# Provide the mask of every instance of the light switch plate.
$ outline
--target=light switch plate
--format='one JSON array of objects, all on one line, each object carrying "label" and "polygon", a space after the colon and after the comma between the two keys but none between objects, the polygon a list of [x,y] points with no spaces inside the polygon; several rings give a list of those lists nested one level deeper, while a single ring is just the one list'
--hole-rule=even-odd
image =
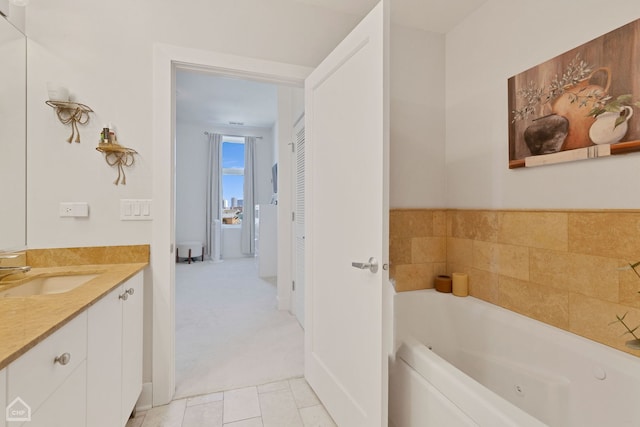
[{"label": "light switch plate", "polygon": [[152,199],[120,199],[120,220],[152,220]]}]

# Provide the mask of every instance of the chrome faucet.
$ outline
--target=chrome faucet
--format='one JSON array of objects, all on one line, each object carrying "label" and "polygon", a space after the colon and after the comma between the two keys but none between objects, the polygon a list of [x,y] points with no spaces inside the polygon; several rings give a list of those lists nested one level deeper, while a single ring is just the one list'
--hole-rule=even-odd
[{"label": "chrome faucet", "polygon": [[[14,274],[25,273],[31,270],[31,266],[0,266],[0,280],[6,277]],[[14,259],[20,256],[20,254],[12,253],[0,253],[0,262],[4,259]]]}]

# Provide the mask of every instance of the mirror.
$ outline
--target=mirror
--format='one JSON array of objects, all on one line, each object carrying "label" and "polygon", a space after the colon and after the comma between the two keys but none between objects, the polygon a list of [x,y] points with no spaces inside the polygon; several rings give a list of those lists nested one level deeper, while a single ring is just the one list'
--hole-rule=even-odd
[{"label": "mirror", "polygon": [[0,14],[0,250],[14,250],[26,248],[26,36]]}]

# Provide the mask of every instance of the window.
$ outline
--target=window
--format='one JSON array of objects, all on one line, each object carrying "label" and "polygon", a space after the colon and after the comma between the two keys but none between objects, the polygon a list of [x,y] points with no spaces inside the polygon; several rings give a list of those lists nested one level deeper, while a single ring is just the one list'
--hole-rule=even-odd
[{"label": "window", "polygon": [[244,139],[225,137],[222,144],[222,192],[223,224],[238,224],[242,222],[243,201],[244,179]]}]

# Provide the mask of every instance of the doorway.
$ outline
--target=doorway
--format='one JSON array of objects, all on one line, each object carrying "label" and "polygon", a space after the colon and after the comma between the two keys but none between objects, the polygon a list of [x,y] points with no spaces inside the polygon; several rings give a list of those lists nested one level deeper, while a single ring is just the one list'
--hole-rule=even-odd
[{"label": "doorway", "polygon": [[[308,124],[306,131],[311,154],[305,173],[305,184],[313,204],[305,207],[308,218],[307,235],[314,244],[305,247],[306,283],[309,287],[305,301],[305,377],[324,399],[328,399],[332,413],[339,414],[339,424],[349,424],[351,419],[364,420],[357,425],[386,425],[386,365],[389,331],[389,309],[388,273],[377,274],[378,258],[388,264],[388,197],[389,107],[388,56],[389,3],[382,1],[309,76],[309,68],[179,48],[164,45],[154,47],[154,138],[157,142],[154,158],[153,196],[161,213],[153,224],[151,264],[153,271],[153,405],[157,406],[170,401],[175,383],[175,372],[171,363],[175,357],[175,334],[172,328],[175,321],[175,267],[171,265],[175,241],[174,207],[175,199],[173,152],[175,135],[171,120],[174,116],[172,90],[177,63],[197,63],[206,58],[211,67],[266,79],[287,80],[299,87],[307,75],[306,85]],[[342,198],[355,193],[370,196],[361,190],[370,187],[373,182],[373,198],[337,201],[345,206],[360,205],[367,212],[376,212],[359,225],[349,247],[337,253],[335,243],[352,232],[334,208],[336,191]],[[314,181],[316,169],[308,166],[332,164],[336,153],[351,145],[352,140],[358,144],[341,162],[340,174],[330,175],[328,169]],[[372,253],[368,262],[352,262],[352,266],[368,268],[371,275],[355,275],[344,261]],[[382,166],[370,168],[374,176],[356,173],[353,165],[363,163],[358,154],[367,154],[365,163]],[[364,370],[355,372],[341,358],[345,353],[341,344],[349,344],[348,354],[357,361]],[[332,318],[336,301],[345,307],[339,319]],[[352,307],[359,307],[358,323],[347,317]],[[333,140],[333,147],[317,145],[311,142]],[[325,236],[326,224],[340,224]],[[357,381],[366,377],[370,388]],[[324,223],[314,221],[313,217],[328,219]],[[341,123],[340,131],[336,132],[335,120]],[[361,123],[367,126],[347,126],[353,123]],[[321,282],[330,286],[314,286]],[[162,254],[169,247],[169,256]]]},{"label": "doorway", "polygon": [[[282,380],[303,375],[303,331],[285,306],[278,301],[276,256],[277,244],[267,247],[265,236],[277,236],[275,214],[272,222],[267,222],[267,212],[274,212],[278,202],[275,169],[279,163],[278,146],[280,124],[279,113],[288,114],[278,105],[287,104],[278,95],[288,94],[275,84],[218,75],[202,69],[197,70],[177,68],[175,78],[175,177],[175,242],[203,240],[206,229],[205,200],[208,161],[209,135],[216,133],[222,134],[222,218],[222,224],[212,230],[221,234],[205,241],[219,239],[220,256],[205,248],[205,261],[179,262],[175,268],[175,307],[176,371],[175,398],[180,398]],[[225,146],[237,148],[244,143],[244,136],[256,137],[254,166],[256,218],[256,254],[243,254],[240,250],[240,222],[245,220],[243,201],[242,181],[245,174],[242,156],[233,154],[236,150],[225,151]],[[232,217],[227,214],[232,211],[237,214]]]},{"label": "doorway", "polygon": [[[172,400],[175,388],[175,181],[175,129],[173,125],[175,117],[175,73],[178,68],[206,70],[230,77],[247,78],[274,83],[283,86],[301,88],[311,68],[231,55],[161,44],[154,45],[153,113],[153,139],[156,143],[153,159],[153,194],[155,213],[152,228],[151,254],[152,278],[154,285],[152,298],[153,320],[150,325],[149,335],[153,337],[147,363],[151,366],[152,389],[149,393],[152,397],[153,406],[165,405]],[[287,200],[281,196],[279,200],[279,207],[286,206]],[[284,257],[278,257],[283,260],[290,256],[290,252]],[[281,172],[280,177],[288,175]],[[285,229],[279,225],[278,230]]]}]

